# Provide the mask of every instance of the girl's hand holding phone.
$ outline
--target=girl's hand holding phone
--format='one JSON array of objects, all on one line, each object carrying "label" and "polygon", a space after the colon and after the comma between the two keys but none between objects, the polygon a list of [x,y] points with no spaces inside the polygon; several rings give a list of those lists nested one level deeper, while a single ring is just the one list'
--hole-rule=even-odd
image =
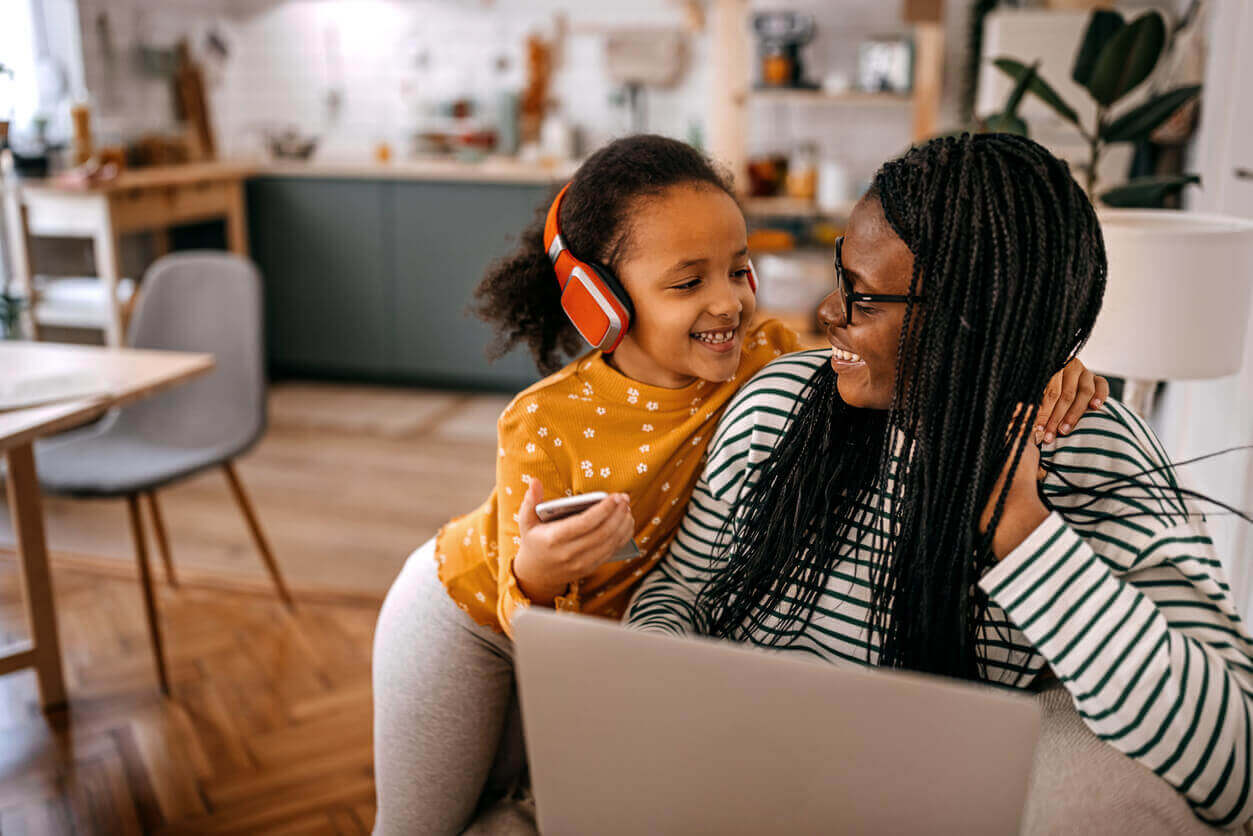
[{"label": "girl's hand holding phone", "polygon": [[614,559],[616,554],[633,536],[635,525],[626,494],[612,494],[595,505],[577,514],[547,523],[540,520],[534,509],[543,498],[543,488],[539,481],[533,478],[523,499],[518,518],[521,542],[512,567],[523,593],[536,604],[551,606],[557,597],[565,593],[569,584],[586,576],[600,566]]}]

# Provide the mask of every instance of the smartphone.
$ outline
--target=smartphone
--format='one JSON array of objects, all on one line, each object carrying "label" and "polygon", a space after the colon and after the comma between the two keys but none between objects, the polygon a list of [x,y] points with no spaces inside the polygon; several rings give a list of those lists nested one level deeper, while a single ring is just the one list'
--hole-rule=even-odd
[{"label": "smartphone", "polygon": [[[563,497],[539,503],[535,508],[536,516],[543,522],[551,522],[575,515],[593,506],[607,498],[608,494],[602,490],[567,497]],[[640,552],[634,540],[629,540],[611,557],[610,563],[629,559],[639,556]]]}]

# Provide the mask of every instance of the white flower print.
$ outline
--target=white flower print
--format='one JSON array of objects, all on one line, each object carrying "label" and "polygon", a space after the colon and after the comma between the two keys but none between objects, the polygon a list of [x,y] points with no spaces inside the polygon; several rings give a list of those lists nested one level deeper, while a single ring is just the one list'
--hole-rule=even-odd
[{"label": "white flower print", "polygon": [[666,491],[670,490],[670,484],[667,480],[667,482],[662,483],[661,490]]},{"label": "white flower print", "polygon": [[697,407],[691,407],[689,410],[689,416],[694,416],[696,415],[698,411]]},{"label": "white flower print", "polygon": [[536,445],[533,443],[527,443],[525,448],[527,453],[534,453],[536,449]]},{"label": "white flower print", "polygon": [[544,427],[539,427],[536,433],[542,438],[547,436],[549,432],[548,428]]},{"label": "white flower print", "polygon": [[481,602],[485,602],[486,598],[485,594],[481,591],[480,591],[475,594],[476,599]]},{"label": "white flower print", "polygon": [[650,451],[650,444],[644,444],[638,448],[640,452],[645,453]]},{"label": "white flower print", "polygon": [[648,468],[646,464],[641,462],[637,464],[637,468],[636,469],[638,474],[643,474],[647,472]]},{"label": "white flower print", "polygon": [[637,389],[633,388],[628,388],[628,395],[627,399],[629,404],[634,404],[638,402],[639,393]]},{"label": "white flower print", "polygon": [[562,440],[559,438],[554,437],[553,441],[553,445],[557,447],[561,447],[562,445]]},{"label": "white flower print", "polygon": [[638,569],[632,574],[636,577],[642,576],[644,572],[645,571],[641,568],[642,569]]},{"label": "white flower print", "polygon": [[511,496],[513,494],[513,490],[511,486],[506,486],[505,489],[506,494]]},{"label": "white flower print", "polygon": [[568,497],[573,496],[573,492],[572,489],[567,489],[564,491],[564,495]]},{"label": "white flower print", "polygon": [[654,517],[650,522],[654,525],[660,525],[662,520],[658,517]]},{"label": "white flower print", "polygon": [[600,470],[600,476],[603,478],[608,478],[611,473],[611,469],[608,467],[602,467]]},{"label": "white flower print", "polygon": [[463,546],[469,547],[468,546],[470,545],[471,541],[470,537],[467,536],[463,538]]},{"label": "white flower print", "polygon": [[512,539],[513,544],[516,546],[520,546],[521,540],[520,536],[514,536]]},{"label": "white flower print", "polygon": [[516,522],[520,522],[520,517],[521,513],[520,510],[512,515],[512,519]]},{"label": "white flower print", "polygon": [[643,424],[642,429],[643,432],[653,432],[654,428],[653,425],[645,423],[647,424]]},{"label": "white flower print", "polygon": [[584,429],[583,433],[584,437],[589,439],[595,437],[595,430],[589,427]]},{"label": "white flower print", "polygon": [[505,451],[503,447],[499,447],[498,449],[498,453],[499,457],[504,457],[505,455]]},{"label": "white flower print", "polygon": [[692,446],[697,446],[701,440],[701,436],[696,434],[691,442]]},{"label": "white flower print", "polygon": [[659,407],[659,403],[654,401],[650,401],[646,404],[646,408],[650,411],[656,411]]},{"label": "white flower print", "polygon": [[606,413],[606,409],[603,407],[597,407],[596,410],[597,415],[602,415],[602,416]]},{"label": "white flower print", "polygon": [[578,400],[579,398],[578,394],[570,393],[567,397],[569,398],[567,399]]},{"label": "white flower print", "polygon": [[644,544],[648,542],[649,538],[648,536],[643,536],[639,538],[639,540],[640,544]]},{"label": "white flower print", "polygon": [[528,404],[526,408],[526,413],[535,413],[538,409],[538,403],[533,402]]}]

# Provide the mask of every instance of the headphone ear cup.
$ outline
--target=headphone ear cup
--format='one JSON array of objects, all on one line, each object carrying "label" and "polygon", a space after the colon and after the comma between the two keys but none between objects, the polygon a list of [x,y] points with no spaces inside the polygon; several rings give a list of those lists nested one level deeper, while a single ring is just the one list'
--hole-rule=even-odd
[{"label": "headphone ear cup", "polygon": [[758,289],[758,281],[754,266],[750,258],[748,261],[748,276],[750,288],[755,295]]},{"label": "headphone ear cup", "polygon": [[632,302],[624,287],[612,272],[607,268],[601,265],[589,263],[587,266],[591,268],[604,286],[610,291],[623,307],[628,316],[628,322],[623,325],[623,333],[629,330],[631,322],[634,318],[635,314]]}]

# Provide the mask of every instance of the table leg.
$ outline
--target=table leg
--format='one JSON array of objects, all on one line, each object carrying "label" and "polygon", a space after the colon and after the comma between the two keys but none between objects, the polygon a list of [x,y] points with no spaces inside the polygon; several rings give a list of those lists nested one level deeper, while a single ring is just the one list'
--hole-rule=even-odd
[{"label": "table leg", "polygon": [[246,211],[242,183],[237,180],[232,183],[230,205],[226,217],[227,247],[230,251],[245,258],[249,257],[249,248],[246,224]]},{"label": "table leg", "polygon": [[34,660],[43,708],[49,710],[61,707],[67,702],[53,596],[53,586],[48,564],[40,495],[32,447],[29,443],[7,450],[9,507],[17,537],[17,547],[28,621],[33,645]]},{"label": "table leg", "polygon": [[111,212],[107,204],[103,209],[104,216],[93,237],[97,275],[104,284],[107,304],[105,338],[106,345],[116,347],[124,345],[124,333],[121,307],[117,293],[117,287],[121,277],[120,264],[119,241],[112,222]]}]

